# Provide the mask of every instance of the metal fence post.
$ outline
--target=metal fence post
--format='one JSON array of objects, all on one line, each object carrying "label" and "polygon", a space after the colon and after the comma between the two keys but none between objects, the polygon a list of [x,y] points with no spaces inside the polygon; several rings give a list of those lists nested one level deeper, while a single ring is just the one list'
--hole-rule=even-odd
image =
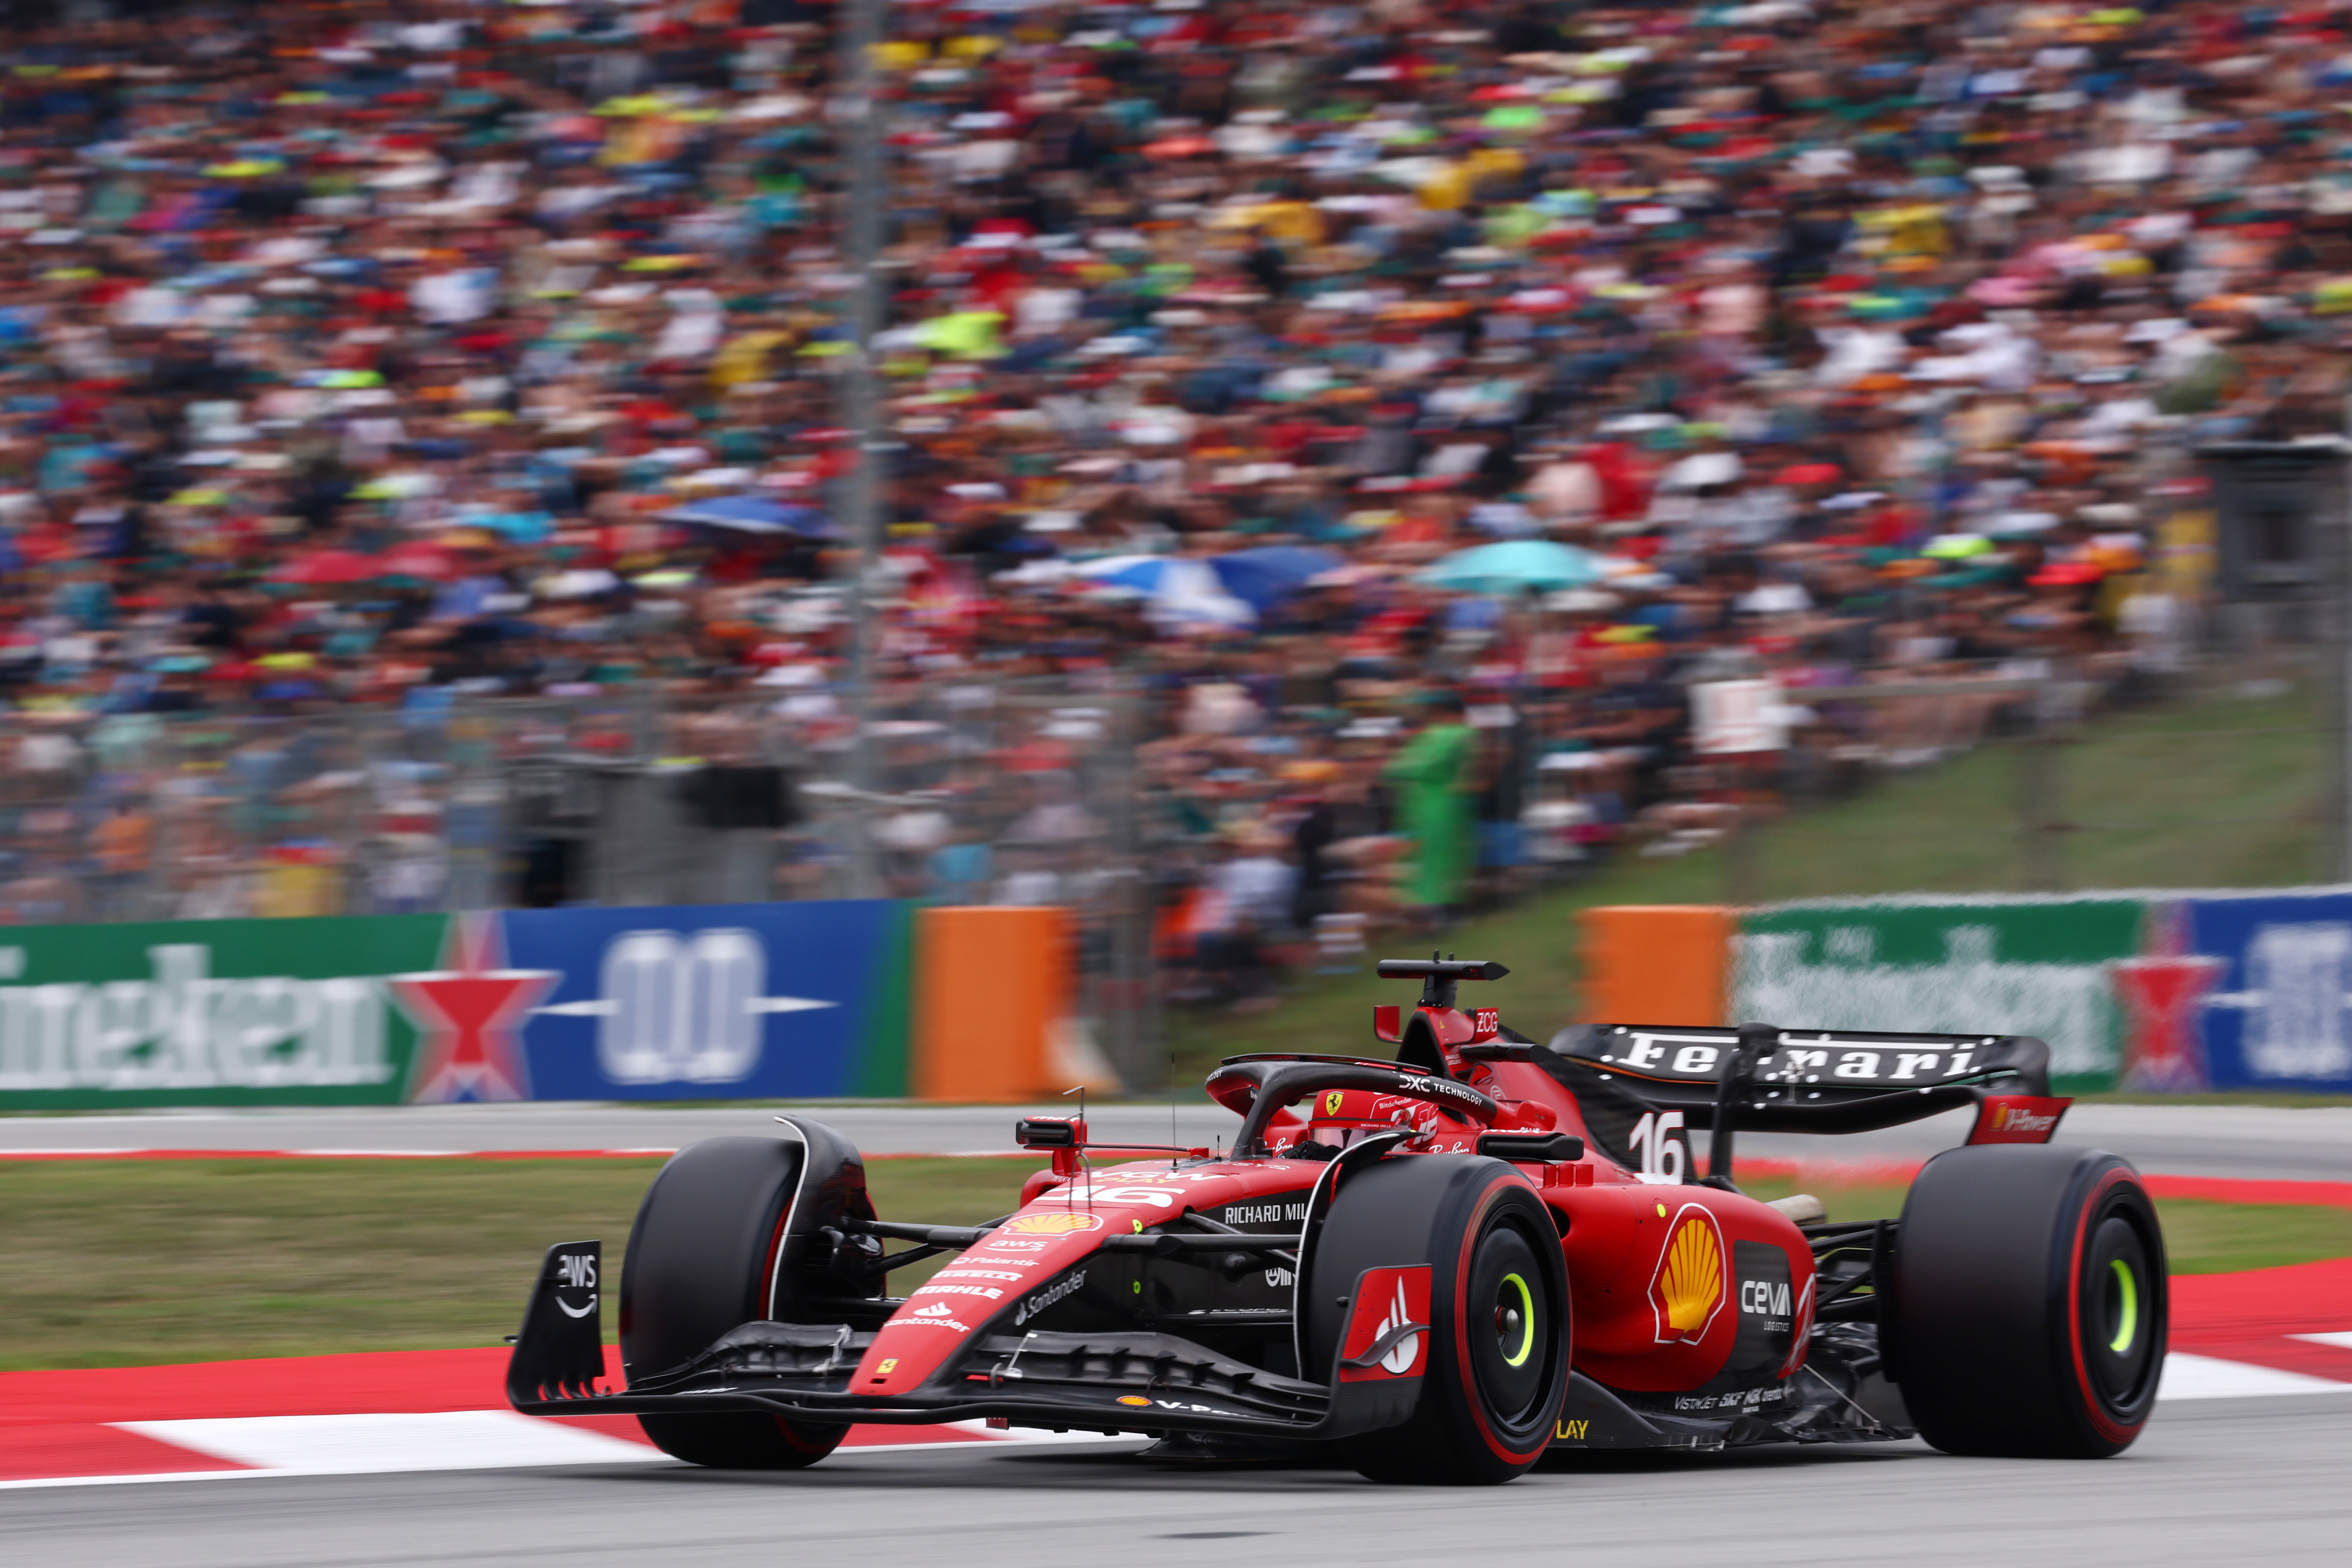
[{"label": "metal fence post", "polygon": [[2054,719],[2054,682],[2044,680],[2033,693],[2032,730],[2019,749],[2019,811],[2023,876],[2028,888],[2041,891],[2063,890],[2066,882],[2063,851],[2062,779],[2059,748],[2063,742]]},{"label": "metal fence post", "polygon": [[2352,882],[2352,443],[2341,441],[2334,471],[2339,490],[2337,517],[2333,526],[2321,527],[2322,550],[2326,552],[2323,581],[2334,587],[2331,623],[2323,645],[2328,660],[2326,680],[2335,731],[2324,770],[2331,785],[2332,866],[2336,881]]}]

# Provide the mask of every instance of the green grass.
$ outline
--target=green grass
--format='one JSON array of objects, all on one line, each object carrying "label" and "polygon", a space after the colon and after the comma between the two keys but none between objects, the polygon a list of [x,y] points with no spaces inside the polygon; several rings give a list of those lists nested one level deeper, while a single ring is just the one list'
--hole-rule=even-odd
[{"label": "green grass", "polygon": [[[91,1367],[344,1352],[497,1345],[518,1324],[529,1281],[548,1244],[601,1237],[610,1268],[619,1267],[631,1217],[657,1159],[603,1161],[74,1161],[0,1163],[0,1318],[8,1327],[0,1369]],[[2168,1201],[2160,1205],[2175,1273],[2210,1272],[2352,1255],[2352,1211]],[[1009,1211],[1033,1163],[1025,1160],[924,1158],[872,1162],[868,1182],[885,1217],[970,1224]],[[1899,1185],[1808,1184],[1838,1218],[1878,1218],[1900,1212]],[[1787,1195],[1790,1181],[1751,1183],[1757,1196]],[[893,1276],[907,1289],[934,1265]]]},{"label": "green grass", "polygon": [[[2310,693],[2260,698],[2221,695],[2100,719],[2056,746],[2059,872],[2068,888],[2197,888],[2283,886],[2333,879],[2323,862],[2323,731]],[[1759,891],[1766,900],[1891,892],[2016,890],[2031,885],[2019,808],[2031,747],[2004,741],[1946,763],[1889,779],[1850,802],[1790,817],[1764,833],[1757,853]]]},{"label": "green grass", "polygon": [[[2200,1200],[2162,1199],[2157,1205],[2164,1229],[2169,1273],[2179,1275],[2230,1272],[2352,1256],[2352,1210],[2298,1205],[2228,1204]],[[1893,1218],[1900,1215],[1906,1189],[1898,1184],[1834,1184],[1809,1178],[1801,1183],[1785,1178],[1743,1180],[1742,1190],[1769,1200],[1803,1189],[1821,1198],[1835,1220]]]},{"label": "green grass", "polygon": [[[611,1268],[618,1268],[635,1207],[660,1159],[557,1161],[80,1161],[0,1163],[0,1369],[121,1365],[355,1351],[496,1345],[517,1327],[534,1268],[551,1243],[599,1237]],[[1032,1163],[1024,1161],[937,1159],[874,1161],[868,1181],[882,1213],[970,1224],[1010,1211]]]},{"label": "green grass", "polygon": [[[2313,696],[2295,691],[2260,699],[2221,694],[2099,720],[2058,746],[2057,860],[2068,889],[2264,887],[2332,881],[2321,824],[2324,740]],[[2024,890],[2032,885],[2018,808],[2028,747],[2002,742],[1943,764],[1885,779],[1851,799],[1796,812],[1759,830],[1752,842],[1752,886],[1759,900],[1924,891]],[[1459,924],[1436,942],[1447,951],[1506,962],[1512,975],[1477,998],[1503,1007],[1506,1019],[1538,1039],[1576,1016],[1575,915],[1600,905],[1733,902],[1722,852],[1707,850],[1669,859],[1622,855],[1583,882]],[[1171,1019],[1170,1049],[1178,1083],[1195,1084],[1220,1056],[1263,1050],[1354,1051],[1371,1047],[1369,1008],[1378,1002],[1411,1002],[1409,988],[1373,980],[1368,964],[1359,974],[1299,978],[1277,1007],[1246,1017],[1217,1009],[1180,1013]],[[1383,941],[1381,953],[1410,957],[1433,943],[1401,938]]]}]

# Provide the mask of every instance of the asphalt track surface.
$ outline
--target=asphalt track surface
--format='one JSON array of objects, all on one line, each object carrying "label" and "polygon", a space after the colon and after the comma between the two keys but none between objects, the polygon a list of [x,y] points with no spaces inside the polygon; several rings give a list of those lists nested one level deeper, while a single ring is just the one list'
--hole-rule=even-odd
[{"label": "asphalt track surface", "polygon": [[[171,1112],[54,1117],[0,1117],[0,1152],[173,1149],[223,1151],[293,1150],[350,1152],[418,1152],[641,1149],[667,1151],[711,1135],[768,1132],[777,1108],[668,1109],[659,1106],[554,1103],[335,1110]],[[2150,1173],[2274,1180],[2352,1180],[2352,1109],[2086,1104],[2070,1110],[2057,1141],[2108,1148]],[[836,1126],[868,1153],[1011,1152],[1014,1108],[814,1103],[793,1109]],[[1742,1133],[1738,1143],[1742,1154],[1811,1161],[1916,1162],[1964,1140],[1966,1113],[1952,1113],[1876,1132],[1832,1138]],[[1097,1105],[1089,1117],[1093,1137],[1165,1143],[1203,1144],[1231,1136],[1239,1121],[1195,1092],[1172,1110],[1166,1102]],[[1067,1101],[1036,1109],[1066,1113]]]},{"label": "asphalt track surface", "polygon": [[0,1532],[9,1563],[59,1568],[156,1562],[180,1568],[391,1568],[394,1565],[548,1563],[576,1568],[930,1561],[958,1568],[1115,1558],[1123,1564],[1528,1563],[1964,1565],[2343,1564],[2352,1554],[2352,1502],[2342,1468],[2352,1445],[2352,1395],[2200,1402],[2161,1408],[2138,1445],[2121,1458],[2099,1463],[1955,1459],[1916,1443],[1578,1461],[1477,1492],[1376,1487],[1340,1468],[1162,1469],[1138,1462],[1129,1445],[840,1454],[798,1475],[726,1474],[669,1465],[89,1486],[0,1493]]}]

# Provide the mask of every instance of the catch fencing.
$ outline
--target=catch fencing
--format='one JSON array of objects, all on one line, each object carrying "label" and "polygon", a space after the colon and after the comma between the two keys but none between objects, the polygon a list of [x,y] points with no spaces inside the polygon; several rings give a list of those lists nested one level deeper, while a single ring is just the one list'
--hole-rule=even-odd
[{"label": "catch fencing", "polygon": [[399,710],[320,706],[285,711],[0,718],[0,921],[12,925],[450,912],[472,910],[742,904],[877,896],[953,904],[1055,904],[1073,910],[1078,1016],[1123,1072],[1148,1061],[1150,897],[1134,771],[1142,726],[1135,687],[1111,675],[1097,679],[941,682],[880,692],[868,728],[870,789],[851,788],[856,724],[829,691],[749,685],[683,695],[641,687],[562,699],[430,694]]}]

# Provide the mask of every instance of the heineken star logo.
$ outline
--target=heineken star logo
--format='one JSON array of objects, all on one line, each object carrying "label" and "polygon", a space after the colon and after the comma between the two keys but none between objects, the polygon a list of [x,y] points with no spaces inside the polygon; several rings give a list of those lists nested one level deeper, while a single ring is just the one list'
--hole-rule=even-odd
[{"label": "heineken star logo", "polygon": [[439,970],[387,976],[393,996],[420,1032],[408,1100],[419,1103],[457,1100],[513,1100],[530,1098],[529,1074],[518,1030],[534,1008],[562,979],[560,971],[507,969],[500,924],[494,914],[468,913],[452,918]]}]

